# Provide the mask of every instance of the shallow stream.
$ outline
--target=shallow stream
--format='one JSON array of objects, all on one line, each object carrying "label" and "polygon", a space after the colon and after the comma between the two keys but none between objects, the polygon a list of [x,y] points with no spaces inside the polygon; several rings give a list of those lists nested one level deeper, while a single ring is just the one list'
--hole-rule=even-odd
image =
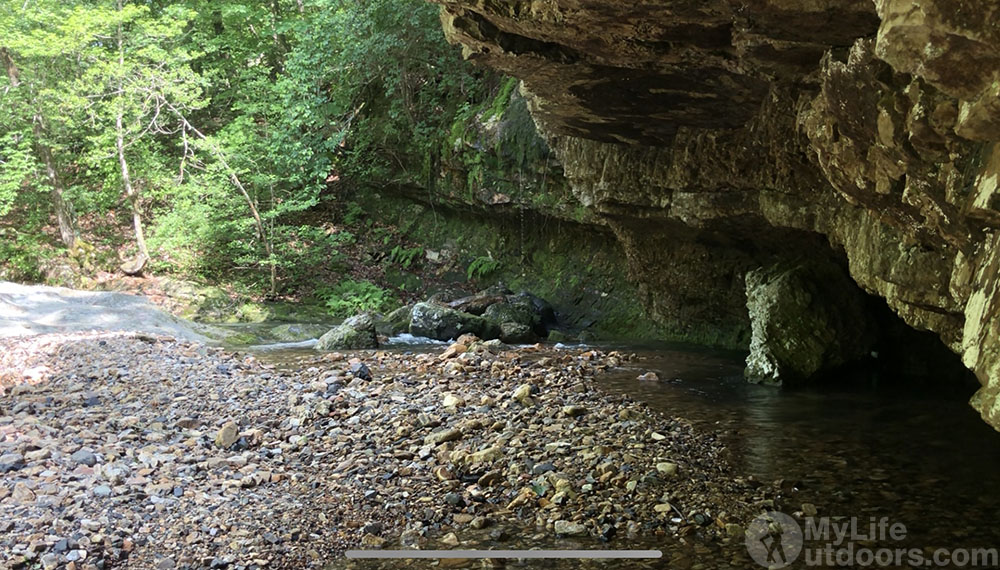
[{"label": "shallow stream", "polygon": [[[785,492],[774,507],[788,514],[815,506],[819,516],[842,522],[857,517],[859,528],[867,528],[872,518],[905,525],[905,540],[862,542],[868,548],[932,549],[1000,548],[1000,435],[980,420],[967,403],[970,392],[952,387],[908,389],[883,378],[882,387],[846,377],[843,386],[829,385],[813,389],[787,390],[748,384],[742,379],[743,357],[739,354],[667,345],[655,347],[603,346],[637,353],[637,359],[598,379],[608,392],[626,395],[666,414],[687,419],[704,430],[718,434],[728,446],[736,473],[763,481],[782,480]],[[756,568],[746,556],[741,540],[722,546],[672,538],[638,543],[559,540],[532,530],[513,533],[513,538],[498,543],[485,539],[481,544],[463,544],[462,548],[593,548],[660,548],[665,558],[657,561],[602,561],[554,563],[550,561],[507,561],[507,567],[558,568],[592,567],[597,568]],[[271,351],[261,357],[292,365],[302,350]],[[395,568],[405,564],[399,561],[376,562],[344,562],[354,568]],[[655,371],[660,382],[637,381],[638,374]],[[401,346],[392,350],[441,350],[439,346]],[[482,567],[480,562],[469,562],[459,567]],[[911,567],[905,563],[888,565],[894,569]],[[803,556],[792,567],[806,567]],[[427,561],[413,563],[413,567],[427,567]],[[807,541],[806,548],[823,545]]]}]

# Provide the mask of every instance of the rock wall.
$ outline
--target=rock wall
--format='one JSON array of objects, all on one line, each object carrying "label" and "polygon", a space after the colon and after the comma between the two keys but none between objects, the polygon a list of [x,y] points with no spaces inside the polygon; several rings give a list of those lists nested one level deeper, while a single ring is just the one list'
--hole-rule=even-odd
[{"label": "rock wall", "polygon": [[647,307],[660,321],[681,326],[715,325],[725,335],[747,336],[744,274],[760,266],[805,256],[845,264],[857,285],[882,299],[913,328],[934,331],[978,377],[983,387],[972,401],[987,422],[1000,429],[1000,243],[1000,190],[1000,6],[984,0],[930,0],[918,3],[900,0],[432,0],[442,5],[442,22],[448,39],[461,44],[468,58],[522,79],[534,118],[562,163],[576,198],[612,229],[624,247],[633,276],[642,284]]}]

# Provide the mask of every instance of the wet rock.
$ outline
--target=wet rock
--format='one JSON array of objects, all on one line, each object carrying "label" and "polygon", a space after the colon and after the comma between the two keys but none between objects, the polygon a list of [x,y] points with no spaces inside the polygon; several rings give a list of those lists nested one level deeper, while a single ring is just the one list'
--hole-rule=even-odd
[{"label": "wet rock", "polygon": [[521,323],[509,322],[504,322],[500,324],[500,340],[505,343],[512,344],[530,344],[538,341],[538,337],[529,326]]},{"label": "wet rock", "polygon": [[321,325],[294,323],[276,326],[268,330],[268,335],[278,341],[285,342],[298,342],[318,338],[328,331],[328,328]]},{"label": "wet rock", "polygon": [[580,523],[563,520],[559,520],[554,523],[554,530],[556,534],[567,536],[579,536],[586,535],[588,532],[586,526]]},{"label": "wet rock", "polygon": [[502,293],[489,291],[486,291],[452,301],[448,303],[448,307],[455,310],[465,312],[470,314],[482,316],[485,311],[491,306],[506,301],[506,295]]},{"label": "wet rock", "polygon": [[660,380],[658,375],[654,372],[650,371],[638,376],[636,379],[639,381],[648,382],[657,382]]},{"label": "wet rock", "polygon": [[340,325],[323,335],[318,341],[315,348],[320,351],[343,350],[370,349],[378,347],[377,334],[373,317],[367,312],[347,319]]},{"label": "wet rock", "polygon": [[483,339],[493,339],[499,337],[499,326],[492,323],[482,317],[459,311],[431,303],[417,303],[413,309],[409,330],[410,334],[441,340],[457,339],[463,333],[472,333]]},{"label": "wet rock", "polygon": [[372,373],[368,366],[360,362],[351,362],[349,369],[352,375],[356,378],[367,381],[371,381],[373,377]]},{"label": "wet rock", "polygon": [[387,336],[394,336],[408,332],[413,308],[413,303],[399,308],[391,312],[383,318],[376,320],[376,329],[377,333]]}]

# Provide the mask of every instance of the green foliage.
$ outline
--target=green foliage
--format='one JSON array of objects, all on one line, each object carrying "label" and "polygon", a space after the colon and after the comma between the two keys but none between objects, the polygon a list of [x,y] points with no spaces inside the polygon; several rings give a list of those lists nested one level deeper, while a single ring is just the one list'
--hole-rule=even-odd
[{"label": "green foliage", "polygon": [[41,263],[51,255],[49,249],[40,241],[38,233],[27,233],[8,228],[0,228],[0,260],[5,260],[0,266],[0,280],[21,281],[38,281],[42,279]]},{"label": "green foliage", "polygon": [[501,265],[500,261],[496,260],[491,257],[481,256],[473,260],[467,268],[467,276],[469,280],[476,280],[484,278],[498,270]]},{"label": "green foliage", "polygon": [[390,292],[368,281],[358,281],[346,279],[331,287],[324,287],[317,289],[317,295],[324,303],[329,313],[334,316],[347,317],[362,312],[388,312],[398,306],[398,302]]},{"label": "green foliage", "polygon": [[360,220],[364,213],[363,208],[356,202],[351,201],[347,205],[342,220],[345,225],[354,225]]},{"label": "green foliage", "polygon": [[419,260],[424,254],[424,248],[419,246],[410,248],[405,248],[400,245],[397,245],[391,250],[390,257],[391,262],[399,264],[404,268],[408,269],[414,261]]}]

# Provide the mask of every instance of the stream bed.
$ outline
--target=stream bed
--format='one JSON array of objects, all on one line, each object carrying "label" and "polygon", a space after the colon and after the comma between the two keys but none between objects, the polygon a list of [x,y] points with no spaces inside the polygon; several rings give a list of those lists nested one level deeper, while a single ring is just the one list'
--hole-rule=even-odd
[{"label": "stream bed", "polygon": [[[1000,435],[983,423],[968,404],[966,390],[949,386],[907,389],[887,380],[882,387],[847,377],[843,385],[792,390],[749,384],[742,378],[743,354],[672,345],[639,348],[618,345],[601,348],[633,351],[637,357],[626,365],[598,378],[601,386],[610,393],[625,395],[669,416],[685,418],[706,432],[716,433],[726,445],[737,473],[765,482],[780,480],[787,493],[775,503],[775,510],[802,517],[804,512],[837,521],[858,520],[859,528],[865,528],[873,519],[905,524],[904,540],[864,542],[871,548],[919,549],[928,556],[936,549],[997,548],[1000,544],[1000,530],[995,521],[1000,508]],[[484,537],[482,544],[463,544],[461,548],[496,549],[662,549],[663,560],[554,561],[508,560],[505,567],[558,568],[753,568],[741,539],[722,545],[668,537],[638,542],[558,539],[523,528],[501,542]],[[293,366],[300,350],[271,351],[263,358]],[[398,561],[349,561],[351,568],[395,568],[405,563]],[[442,567],[479,568],[485,561],[441,561]],[[639,381],[636,376],[652,371],[660,377],[659,382]],[[389,350],[434,350],[418,344],[414,346],[395,346]],[[789,567],[808,567],[802,557]],[[884,567],[910,568],[905,562]],[[407,564],[417,567],[428,562],[412,561]]]}]

